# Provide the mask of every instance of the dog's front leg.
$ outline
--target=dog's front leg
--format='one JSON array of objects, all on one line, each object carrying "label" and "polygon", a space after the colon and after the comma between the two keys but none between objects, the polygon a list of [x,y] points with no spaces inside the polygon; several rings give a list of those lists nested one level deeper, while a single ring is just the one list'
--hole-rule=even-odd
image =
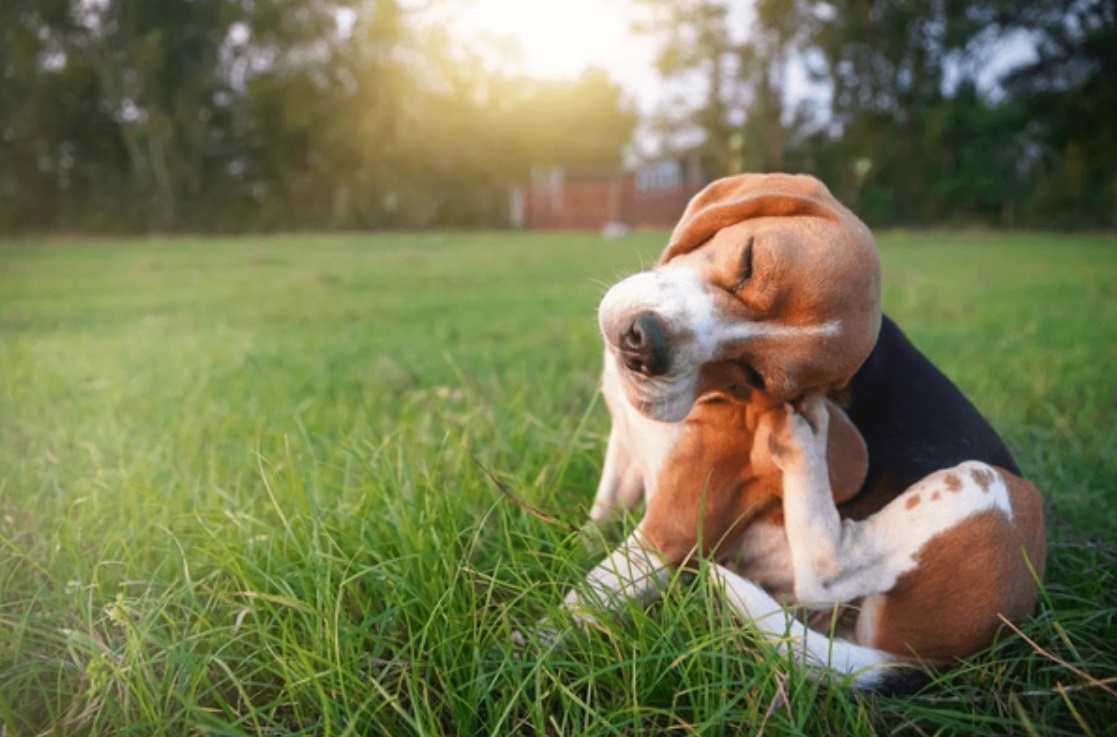
[{"label": "dog's front leg", "polygon": [[858,687],[874,687],[881,679],[881,674],[875,669],[887,663],[889,658],[884,652],[840,639],[832,639],[811,630],[797,620],[792,612],[785,609],[760,587],[721,565],[712,567],[712,580],[724,594],[730,606],[743,619],[752,622],[760,633],[783,654],[792,655],[809,665],[824,668],[839,676],[854,675],[853,684]]},{"label": "dog's front leg", "polygon": [[606,451],[601,477],[589,515],[592,522],[597,523],[604,522],[619,509],[632,509],[643,498],[644,481],[628,445],[627,430],[622,421],[614,417]]},{"label": "dog's front leg", "polygon": [[634,454],[632,429],[629,416],[630,409],[621,389],[615,361],[606,351],[601,389],[603,397],[610,413],[611,427],[600,480],[589,516],[592,522],[600,524],[620,509],[631,509],[643,499],[646,480]]},{"label": "dog's front leg", "polygon": [[581,587],[570,590],[564,598],[564,606],[571,611],[576,620],[582,623],[592,623],[596,621],[594,609],[616,610],[627,600],[647,603],[658,598],[663,584],[668,580],[670,569],[662,558],[644,539],[639,530],[630,535],[615,551],[590,571]]},{"label": "dog's front leg", "polygon": [[[580,625],[591,625],[598,622],[596,611],[619,609],[627,600],[645,604],[659,597],[662,587],[669,578],[670,568],[659,554],[647,544],[638,529],[590,572],[580,586],[572,589],[564,597],[563,606]],[[533,630],[532,635],[541,642],[549,644],[556,642],[561,635],[550,618],[544,618]],[[527,637],[515,631],[512,636],[517,645],[526,645]]]}]

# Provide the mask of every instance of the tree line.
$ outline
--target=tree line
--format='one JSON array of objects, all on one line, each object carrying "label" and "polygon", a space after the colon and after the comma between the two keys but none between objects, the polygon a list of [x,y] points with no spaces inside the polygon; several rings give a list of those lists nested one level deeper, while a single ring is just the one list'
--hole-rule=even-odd
[{"label": "tree line", "polygon": [[[635,0],[638,32],[656,40],[662,83],[688,91],[640,122],[632,101],[605,71],[590,69],[576,80],[537,80],[503,72],[491,54],[459,43],[445,25],[430,21],[430,4],[385,0],[6,0],[0,4],[0,231],[211,231],[499,226],[507,223],[509,186],[528,183],[533,165],[620,166],[638,125],[666,151],[697,148],[707,176],[762,170],[807,171],[818,175],[872,224],[981,224],[1010,227],[1103,228],[1117,225],[1117,0],[756,0],[748,3],[748,33],[738,28],[742,7],[728,0]],[[990,81],[982,76],[992,48],[1014,36],[1035,50],[1032,57]],[[805,72],[821,94],[789,99],[789,75]]]},{"label": "tree line", "polygon": [[[684,117],[665,115],[659,125],[666,131],[697,126],[703,135],[701,151],[707,170],[716,176],[742,170],[788,170],[815,173],[872,224],[924,226],[979,223],[1001,227],[1117,228],[1117,0],[755,0],[750,35],[742,40],[733,33],[732,2],[640,0],[645,10],[644,30],[660,40],[659,70],[667,78],[692,79],[706,94]],[[829,100],[805,99],[791,105],[783,92],[794,62],[830,91]],[[987,68],[1011,41],[1033,50],[1031,57],[988,80]]]}]

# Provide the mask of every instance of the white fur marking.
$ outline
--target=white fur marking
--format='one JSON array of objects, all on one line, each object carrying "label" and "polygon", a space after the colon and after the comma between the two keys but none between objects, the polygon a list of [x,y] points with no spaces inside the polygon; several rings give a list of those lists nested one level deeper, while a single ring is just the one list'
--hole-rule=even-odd
[{"label": "white fur marking", "polygon": [[761,586],[781,603],[794,604],[794,576],[787,534],[783,525],[762,521],[748,525],[723,557],[723,564],[742,577]]},{"label": "white fur marking", "polygon": [[568,592],[564,599],[565,606],[572,611],[576,619],[584,622],[596,620],[595,616],[587,607],[587,596],[589,606],[615,609],[627,599],[645,602],[651,601],[659,595],[660,587],[668,580],[668,570],[659,557],[645,546],[638,530],[587,575],[584,584],[584,592],[574,589]]},{"label": "white fur marking", "polygon": [[879,683],[881,674],[873,669],[890,663],[889,656],[880,651],[858,645],[842,639],[831,639],[820,633],[809,630],[758,586],[721,566],[716,566],[713,573],[716,582],[726,595],[729,602],[742,618],[753,621],[764,636],[783,654],[798,654],[801,660],[809,665],[828,669],[840,675],[854,675],[854,686],[870,687]]},{"label": "white fur marking", "polygon": [[624,429],[614,417],[609,437],[601,476],[589,516],[592,522],[603,522],[622,504],[627,508],[632,508],[629,502],[630,492],[629,485],[635,482],[639,483],[636,470],[624,437]]},{"label": "white fur marking", "polygon": [[734,323],[726,323],[729,327],[723,332],[721,340],[735,342],[761,337],[786,337],[806,335],[819,336],[835,336],[841,333],[841,325],[839,320],[832,320],[819,325],[796,327],[777,324],[753,323],[736,324],[737,330],[733,329]]},{"label": "white fur marking", "polygon": [[[633,377],[629,387],[659,420],[680,421],[694,402],[699,366],[720,357],[726,346],[736,346],[761,337],[833,336],[841,333],[841,323],[836,320],[809,326],[790,326],[773,323],[758,323],[736,318],[729,319],[717,309],[712,290],[695,268],[674,262],[654,270],[635,274],[614,285],[604,297],[599,308],[599,324],[607,346],[614,346],[616,321],[650,309],[663,320],[669,333],[677,338],[672,344],[668,375],[653,377]],[[606,363],[616,360],[607,348]],[[691,336],[688,341],[677,340],[680,335]]]},{"label": "white fur marking", "polygon": [[[1008,489],[1000,473],[983,462],[969,461],[927,476],[868,519],[839,521],[827,475],[824,456],[825,438],[822,434],[820,448],[811,449],[804,467],[784,472],[784,510],[795,575],[795,594],[800,603],[823,606],[846,602],[864,596],[891,591],[900,577],[916,567],[918,553],[933,539],[972,517],[988,511],[999,511],[1011,522],[1013,515]],[[990,479],[986,489],[973,478],[976,471]],[[952,475],[960,486],[956,491],[948,490],[946,479]],[[920,502],[909,508],[908,499],[920,494]]]},{"label": "white fur marking", "polygon": [[619,370],[611,356],[606,352],[602,389],[611,413],[614,431],[619,431],[621,435],[617,442],[624,444],[630,464],[635,465],[644,485],[644,501],[649,502],[656,492],[656,483],[663,464],[678,441],[683,426],[676,423],[658,422],[637,411],[628,400],[620,385]]}]

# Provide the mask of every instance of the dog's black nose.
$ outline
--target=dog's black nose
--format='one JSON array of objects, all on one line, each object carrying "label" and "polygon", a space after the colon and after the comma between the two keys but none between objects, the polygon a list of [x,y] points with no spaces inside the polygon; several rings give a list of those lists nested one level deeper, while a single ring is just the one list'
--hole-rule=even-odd
[{"label": "dog's black nose", "polygon": [[657,315],[649,310],[638,314],[621,333],[618,343],[623,363],[630,370],[648,376],[660,376],[667,371],[668,357],[665,330]]}]

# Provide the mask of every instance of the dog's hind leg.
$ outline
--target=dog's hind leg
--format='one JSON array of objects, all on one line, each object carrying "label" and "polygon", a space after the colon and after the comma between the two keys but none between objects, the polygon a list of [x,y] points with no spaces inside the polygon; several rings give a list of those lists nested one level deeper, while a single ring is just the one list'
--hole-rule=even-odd
[{"label": "dog's hind leg", "polygon": [[1031,485],[986,464],[972,460],[928,475],[871,517],[861,521],[840,520],[830,489],[826,465],[827,410],[821,401],[807,400],[801,413],[790,408],[772,435],[772,457],[783,470],[783,508],[795,579],[795,592],[798,603],[826,606],[891,591],[901,576],[917,569],[921,552],[932,540],[959,529],[963,522],[990,514],[1004,520],[1010,533],[1003,536],[1003,544],[1019,551],[1018,534],[1037,525],[1032,515],[1020,525],[1014,524],[1014,507],[1039,496]]},{"label": "dog's hind leg", "polygon": [[929,474],[864,521],[840,520],[830,492],[825,457],[827,424],[825,406],[807,400],[801,414],[790,407],[773,431],[772,457],[783,470],[783,507],[797,603],[808,606],[825,607],[861,600],[855,633],[857,643],[900,655],[944,664],[972,654],[992,642],[1004,619],[1021,620],[1031,612],[1045,557],[1042,499],[1034,485],[1006,471],[974,460]]}]

